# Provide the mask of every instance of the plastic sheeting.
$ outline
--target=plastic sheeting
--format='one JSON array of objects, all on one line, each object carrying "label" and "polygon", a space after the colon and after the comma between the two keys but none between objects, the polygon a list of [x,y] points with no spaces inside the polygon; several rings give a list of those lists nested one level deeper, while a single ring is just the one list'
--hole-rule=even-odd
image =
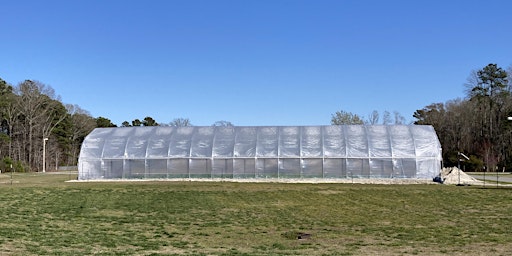
[{"label": "plastic sheeting", "polygon": [[205,178],[420,178],[431,179],[441,171],[441,146],[432,126],[417,125],[371,126],[343,125],[341,126],[298,126],[220,127],[211,126],[167,127],[162,126],[146,127],[97,128],[86,137],[82,145],[78,167],[80,180],[103,179]]}]

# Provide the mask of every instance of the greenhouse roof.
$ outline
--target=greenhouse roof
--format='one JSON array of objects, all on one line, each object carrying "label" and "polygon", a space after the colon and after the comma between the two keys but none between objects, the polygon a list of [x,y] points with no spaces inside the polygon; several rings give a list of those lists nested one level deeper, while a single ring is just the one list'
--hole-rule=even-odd
[{"label": "greenhouse roof", "polygon": [[343,126],[289,126],[233,127],[197,126],[177,127],[163,126],[143,127],[97,128],[87,136],[82,146],[81,158],[172,158],[195,157],[322,157],[348,157],[352,158],[365,157],[438,157],[441,146],[432,126],[418,125],[398,125],[390,126],[376,125],[372,126],[347,125]]}]

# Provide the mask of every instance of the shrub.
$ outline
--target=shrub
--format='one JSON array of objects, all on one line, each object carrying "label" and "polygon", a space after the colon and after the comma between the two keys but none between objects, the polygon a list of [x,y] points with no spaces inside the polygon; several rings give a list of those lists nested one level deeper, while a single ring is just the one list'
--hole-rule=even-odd
[{"label": "shrub", "polygon": [[25,165],[20,161],[15,161],[13,160],[9,157],[3,157],[0,163],[0,170],[2,170],[2,172],[12,172],[10,171],[19,172],[25,172],[27,169]]}]

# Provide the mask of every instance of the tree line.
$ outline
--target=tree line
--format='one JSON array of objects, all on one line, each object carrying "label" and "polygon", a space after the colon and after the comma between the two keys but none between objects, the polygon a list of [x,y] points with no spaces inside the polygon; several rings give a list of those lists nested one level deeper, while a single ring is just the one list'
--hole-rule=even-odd
[{"label": "tree line", "polygon": [[[512,67],[505,70],[496,64],[490,64],[479,70],[472,71],[465,85],[465,97],[450,100],[444,103],[433,103],[418,110],[413,114],[414,124],[432,125],[435,129],[443,148],[443,161],[445,166],[458,166],[462,160],[463,164],[468,170],[489,171],[495,171],[512,170],[512,119],[512,96],[511,92],[512,84]],[[405,119],[396,111],[391,115],[388,111],[384,112],[382,123],[379,122],[379,112],[373,111],[366,119],[356,114],[344,111],[338,111],[331,116],[331,124],[335,125],[346,124],[405,124]],[[459,153],[469,156],[470,160],[463,159]]]},{"label": "tree line", "polygon": [[[25,80],[14,87],[0,78],[0,171],[38,171],[42,169],[43,158],[45,154],[45,169],[53,170],[60,166],[72,166],[77,164],[81,144],[87,135],[96,127],[118,127],[107,117],[92,117],[89,112],[76,105],[63,104],[52,88],[39,81]],[[471,72],[466,84],[465,97],[451,100],[444,103],[433,103],[418,110],[413,115],[413,123],[431,125],[435,128],[443,149],[444,166],[454,166],[459,164],[461,152],[469,156],[470,160],[463,163],[468,170],[512,170],[512,119],[512,96],[511,85],[512,67],[505,70],[496,64],[489,64],[481,69]],[[406,124],[406,120],[400,113],[384,111],[382,117],[376,109],[365,118],[356,114],[344,111],[338,111],[331,115],[331,125],[351,124],[387,125]],[[124,121],[121,127],[138,126],[193,126],[189,118],[176,118],[168,123],[160,123],[148,116],[142,119],[135,119],[130,122]],[[213,126],[234,126],[230,121],[216,121]],[[43,155],[43,147],[46,149]]]},{"label": "tree line", "polygon": [[[54,169],[61,165],[76,165],[81,144],[86,135],[96,127],[96,120],[86,111],[75,105],[64,105],[56,95],[52,88],[38,81],[26,80],[15,86],[10,85],[0,78],[0,171],[34,171],[42,169],[43,155],[45,155],[46,169]],[[44,153],[42,147],[46,149]]]},{"label": "tree line", "polygon": [[[56,170],[60,166],[73,166],[77,164],[79,154],[82,143],[85,138],[95,127],[118,127],[111,120],[105,117],[92,117],[90,113],[77,105],[69,104],[63,104],[52,88],[44,83],[33,80],[26,80],[14,86],[0,78],[0,172],[6,172],[15,171],[19,172],[49,170]],[[176,118],[168,123],[160,123],[148,116],[143,119],[135,119],[130,122],[124,121],[120,127],[137,126],[193,126],[189,118]],[[211,125],[218,126],[234,126],[230,121],[218,121]],[[44,161],[46,168],[42,167]]]},{"label": "tree line", "polygon": [[511,92],[512,84],[512,66],[505,70],[496,64],[490,64],[471,73],[465,85],[465,97],[451,100],[444,103],[433,103],[415,112],[413,116],[416,120],[414,124],[430,124],[435,128],[443,148],[443,157],[445,165],[457,166],[461,158],[459,152],[470,156],[470,160],[463,163],[470,170],[495,171],[512,170],[512,120],[508,120],[512,115],[512,96]]}]

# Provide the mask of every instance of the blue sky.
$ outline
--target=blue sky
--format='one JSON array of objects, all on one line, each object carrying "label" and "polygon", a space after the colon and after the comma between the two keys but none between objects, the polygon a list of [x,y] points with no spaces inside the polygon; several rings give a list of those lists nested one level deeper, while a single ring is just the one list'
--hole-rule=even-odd
[{"label": "blue sky", "polygon": [[366,117],[373,111],[398,111],[410,122],[414,111],[430,104],[464,97],[464,83],[471,72],[494,62],[505,69],[512,65],[512,1],[430,0],[411,1],[285,0],[203,0],[163,1],[97,0],[33,0],[0,1],[0,78],[14,85],[26,79],[38,80],[52,87],[65,104],[76,104],[96,117],[107,117],[117,124],[150,115],[158,122],[167,123],[178,117],[189,118],[194,125],[210,125],[219,120],[229,121],[236,125],[325,125],[330,123],[331,114],[343,110]]}]

